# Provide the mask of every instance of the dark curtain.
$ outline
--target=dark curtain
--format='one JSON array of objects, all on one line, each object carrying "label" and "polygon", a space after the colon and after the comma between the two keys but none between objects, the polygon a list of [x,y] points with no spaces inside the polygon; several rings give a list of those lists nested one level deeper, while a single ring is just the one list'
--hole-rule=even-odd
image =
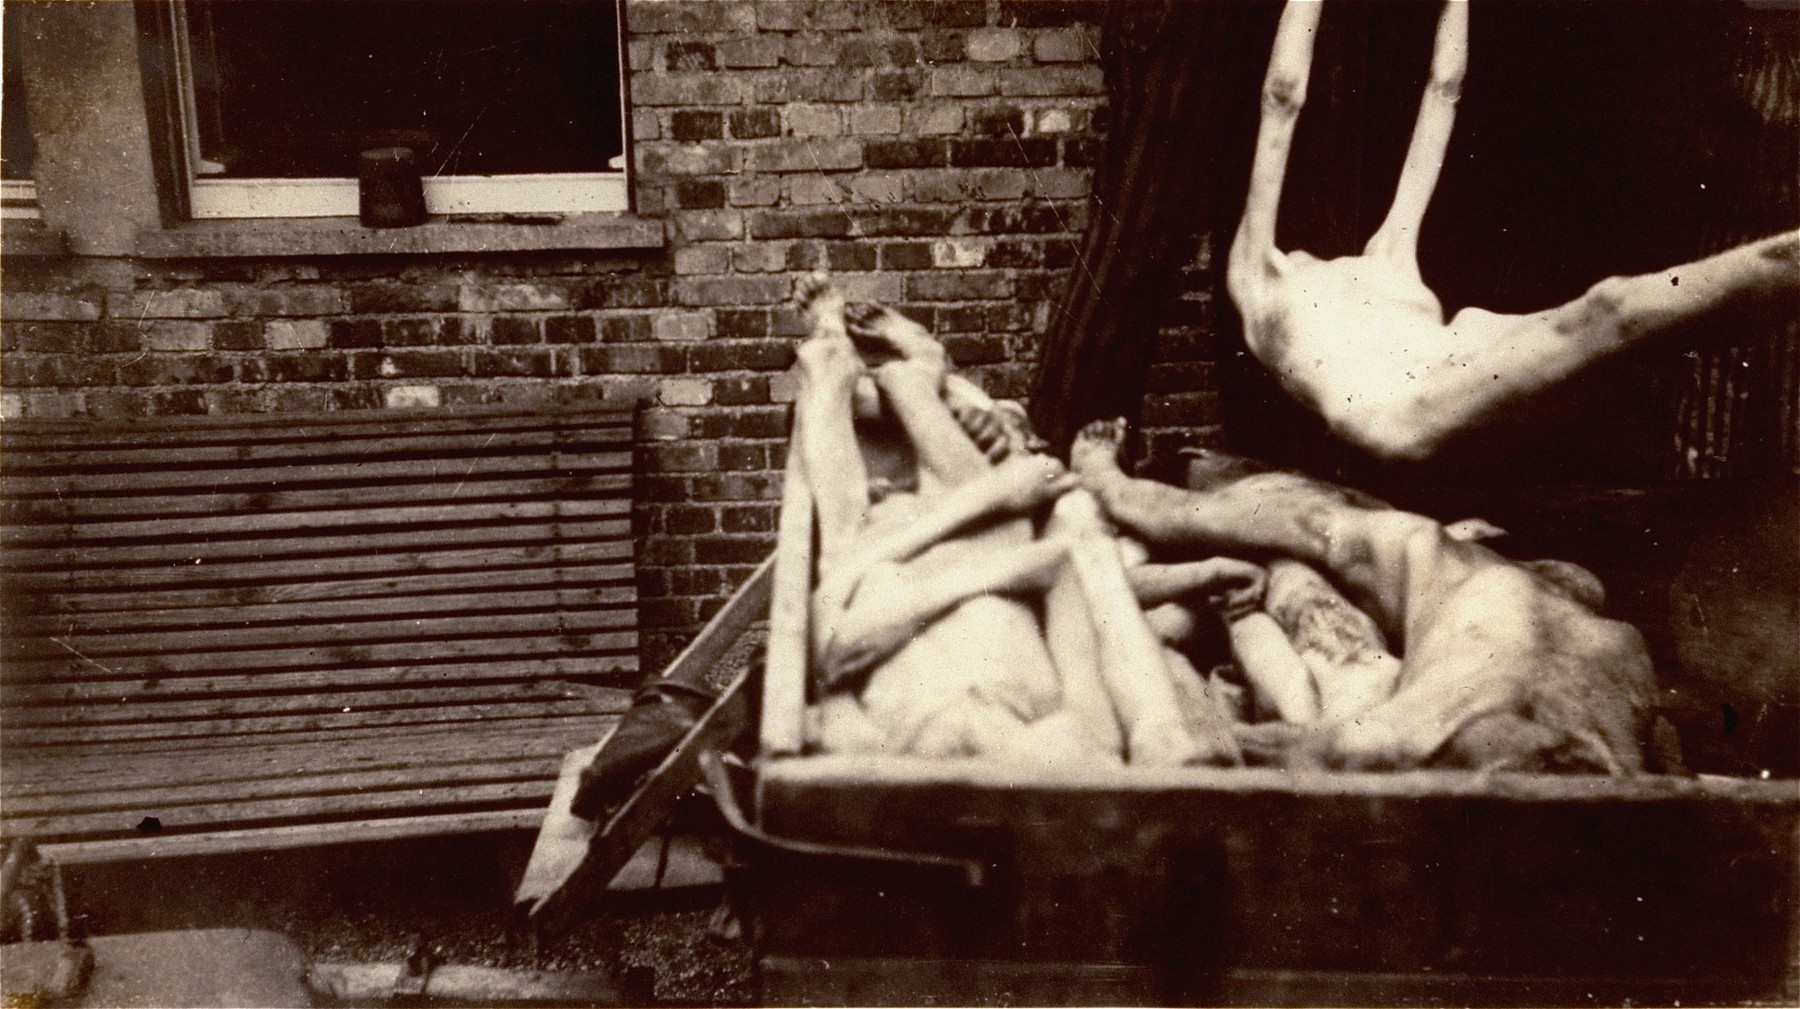
[{"label": "dark curtain", "polygon": [[1240,51],[1250,39],[1271,39],[1279,6],[1268,4],[1183,2],[1178,0],[1109,3],[1102,27],[1102,58],[1110,102],[1107,142],[1096,170],[1091,222],[1044,345],[1031,403],[1033,424],[1060,451],[1085,420],[1122,414],[1137,419],[1159,317],[1182,266],[1194,258],[1196,235],[1211,227],[1210,203],[1220,177],[1224,146],[1255,125],[1254,99],[1246,109],[1225,99],[1243,91],[1245,73],[1258,76],[1257,60]]},{"label": "dark curtain", "polygon": [[[1320,422],[1288,400],[1246,352],[1223,282],[1225,255],[1242,203],[1257,120],[1258,93],[1280,5],[1142,0],[1108,7],[1103,48],[1112,115],[1082,253],[1043,344],[1032,406],[1034,423],[1059,447],[1088,418],[1138,414],[1160,316],[1201,235],[1211,237],[1217,380],[1232,448],[1388,492],[1414,484],[1495,480],[1644,482],[1674,475],[1746,475],[1791,469],[1795,463],[1797,375],[1791,304],[1713,320],[1607,363],[1532,403],[1518,418],[1463,439],[1427,468],[1385,468],[1329,437]],[[1797,24],[1793,5],[1703,1],[1652,4],[1486,3],[1472,7],[1470,70],[1448,159],[1422,238],[1421,269],[1449,313],[1470,304],[1499,311],[1531,311],[1569,300],[1603,276],[1658,269],[1795,225]],[[1390,202],[1426,73],[1438,4],[1337,2],[1325,5],[1307,107],[1297,130],[1280,225],[1280,244],[1328,256],[1358,251]]]}]

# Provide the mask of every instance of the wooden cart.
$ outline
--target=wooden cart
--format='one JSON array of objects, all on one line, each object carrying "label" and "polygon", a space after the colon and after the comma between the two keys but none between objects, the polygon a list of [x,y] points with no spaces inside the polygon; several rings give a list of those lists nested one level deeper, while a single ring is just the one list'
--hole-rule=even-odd
[{"label": "wooden cart", "polygon": [[788,483],[775,573],[757,763],[734,780],[716,759],[706,765],[727,811],[755,840],[747,891],[758,925],[762,995],[768,1004],[1496,1004],[1681,1003],[1796,999],[1798,782],[1693,776],[1617,778],[1428,771],[1388,774],[1125,767],[1048,775],[984,762],[811,755],[802,748],[812,507],[798,479]]}]

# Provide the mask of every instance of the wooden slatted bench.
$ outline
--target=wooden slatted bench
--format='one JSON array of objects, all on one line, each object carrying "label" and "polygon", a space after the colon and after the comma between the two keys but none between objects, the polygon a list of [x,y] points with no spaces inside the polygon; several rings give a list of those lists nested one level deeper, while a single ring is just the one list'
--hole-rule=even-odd
[{"label": "wooden slatted bench", "polygon": [[6,422],[0,440],[0,835],[35,838],[47,857],[71,863],[535,826],[564,752],[594,740],[624,709],[637,677],[636,603],[631,522],[633,414],[592,408],[551,412],[425,411],[95,422]]}]

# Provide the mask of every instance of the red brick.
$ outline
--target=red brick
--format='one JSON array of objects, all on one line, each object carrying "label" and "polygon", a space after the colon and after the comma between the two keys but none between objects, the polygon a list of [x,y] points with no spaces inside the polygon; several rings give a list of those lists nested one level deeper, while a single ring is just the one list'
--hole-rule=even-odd
[{"label": "red brick", "polygon": [[880,245],[880,263],[883,270],[921,270],[933,268],[932,246],[925,242],[888,242]]},{"label": "red brick", "polygon": [[1008,137],[1003,139],[954,139],[950,141],[950,164],[955,167],[1053,167],[1058,161],[1057,142],[1049,139]]},{"label": "red brick", "polygon": [[[637,149],[639,160],[647,176],[701,175],[721,175],[737,171],[737,150],[734,146],[718,142],[701,142],[687,145],[653,144],[640,144]],[[648,212],[641,198],[639,212]]]},{"label": "red brick", "polygon": [[770,335],[770,312],[766,309],[719,309],[715,314],[716,335],[721,340],[763,338]]},{"label": "red brick", "polygon": [[715,48],[712,44],[701,42],[671,42],[665,48],[666,69],[670,71],[711,71],[717,68]]},{"label": "red brick", "polygon": [[823,210],[773,210],[756,212],[750,220],[750,237],[757,239],[781,239],[819,237],[831,238],[848,237],[851,231],[850,215],[840,209]]},{"label": "red brick", "polygon": [[1006,62],[1016,58],[1023,52],[1024,42],[1020,32],[1013,28],[982,28],[969,33],[967,43],[968,59],[984,62]]},{"label": "red brick", "polygon": [[591,343],[596,340],[596,326],[593,318],[584,316],[554,316],[544,320],[544,328],[545,338],[548,342],[560,344]]},{"label": "red brick", "polygon": [[717,47],[717,56],[722,65],[728,68],[772,68],[778,65],[781,51],[780,39],[762,36],[747,38],[737,38],[722,42]]},{"label": "red brick", "polygon": [[654,335],[653,321],[650,317],[642,315],[604,317],[600,321],[601,339],[607,342],[633,342],[653,339]]},{"label": "red brick", "polygon": [[852,67],[910,66],[918,62],[918,48],[916,42],[909,37],[878,38],[850,36],[843,43],[840,65]]},{"label": "red brick", "polygon": [[50,292],[14,292],[8,291],[0,305],[0,317],[16,321],[40,320],[90,321],[100,319],[102,312],[102,299],[100,295],[75,295]]},{"label": "red brick", "polygon": [[492,319],[490,326],[490,341],[495,344],[529,344],[541,342],[542,337],[537,318],[530,316],[500,316]]},{"label": "red brick", "polygon": [[278,382],[313,382],[342,381],[349,376],[349,361],[341,355],[293,354],[269,354],[260,359],[266,365],[268,380]]},{"label": "red brick", "polygon": [[[786,407],[774,406],[770,407],[742,407],[727,411],[718,411],[696,418],[695,437],[714,438],[777,439],[787,437],[789,412]],[[731,480],[740,481],[747,478],[734,474]]]},{"label": "red brick", "polygon": [[1105,88],[1103,73],[1098,65],[1076,65],[1002,69],[999,78],[1001,94],[1024,96],[1075,96],[1104,94]]},{"label": "red brick", "polygon": [[729,506],[721,509],[721,530],[728,533],[751,533],[772,532],[775,527],[775,514],[772,508],[752,506]]},{"label": "red brick", "polygon": [[869,141],[864,146],[863,156],[865,167],[872,169],[901,169],[945,167],[949,163],[948,145],[943,139],[929,138],[908,138],[892,140]]},{"label": "red brick", "polygon": [[856,230],[859,235],[872,237],[936,235],[948,232],[957,216],[954,211],[931,208],[891,207],[858,212]]},{"label": "red brick", "polygon": [[[988,24],[986,3],[981,0],[934,0],[919,5],[926,25],[940,28],[965,28],[980,27]],[[1004,19],[1000,23],[1009,24],[1014,22]]]},{"label": "red brick", "polygon": [[458,377],[466,373],[461,355],[453,352],[404,352],[385,355],[381,361],[382,377],[403,378]]},{"label": "red brick", "polygon": [[108,295],[108,314],[116,318],[134,319],[212,318],[227,315],[223,291],[187,288],[183,289],[113,292]]},{"label": "red brick", "polygon": [[984,334],[945,336],[944,345],[952,360],[962,366],[999,363],[1008,360],[1007,344],[1003,336]]},{"label": "red brick", "polygon": [[145,324],[142,328],[140,335],[144,349],[154,351],[204,351],[211,347],[211,327],[203,322],[155,320]]},{"label": "red brick", "polygon": [[857,19],[862,9],[860,5],[844,3],[839,0],[759,0],[756,4],[756,23],[758,28],[765,31],[846,31],[857,27]]},{"label": "red brick", "polygon": [[715,340],[691,347],[689,358],[690,368],[696,373],[720,371],[759,370],[782,370],[792,365],[794,358],[794,345],[785,341],[749,341],[727,342]]},{"label": "red brick", "polygon": [[679,303],[685,305],[727,305],[768,304],[787,300],[793,291],[791,283],[787,277],[733,276],[729,277],[687,277],[676,280],[675,292]]},{"label": "red brick", "polygon": [[997,272],[953,271],[910,274],[907,279],[908,297],[925,301],[958,301],[1002,299],[1012,296],[1012,280],[1009,274]]},{"label": "red brick", "polygon": [[608,344],[579,348],[583,373],[591,374],[618,373],[637,374],[665,374],[680,371],[683,355],[681,347],[650,343]]},{"label": "red brick", "polygon": [[428,346],[438,343],[441,333],[438,319],[393,319],[382,322],[383,346]]},{"label": "red brick", "polygon": [[[646,445],[643,450],[648,464],[659,471],[674,472],[712,471],[718,469],[718,446],[712,443],[687,441]],[[700,532],[704,529],[681,529],[671,526],[670,532]],[[709,510],[707,529],[712,527],[712,514]],[[673,519],[678,512],[672,508],[669,518]]]},{"label": "red brick", "polygon": [[695,558],[697,563],[704,564],[756,563],[766,558],[772,550],[774,545],[772,538],[766,536],[744,537],[706,536],[695,541]]},{"label": "red brick", "polygon": [[756,139],[779,136],[781,131],[780,117],[777,109],[763,107],[733,110],[730,114],[730,126],[732,135],[739,139]]},{"label": "red brick", "polygon": [[757,102],[784,103],[792,101],[815,102],[854,102],[862,100],[867,72],[862,70],[800,68],[778,75],[771,75],[758,82],[756,98]]},{"label": "red brick", "polygon": [[955,64],[933,67],[930,73],[930,93],[940,97],[976,97],[990,95],[995,92],[994,73],[991,69]]},{"label": "red brick", "polygon": [[630,34],[679,33],[731,33],[752,34],[756,23],[756,13],[749,4],[711,0],[660,0],[656,2],[636,2],[625,4]]},{"label": "red brick", "polygon": [[869,244],[852,242],[830,242],[823,245],[828,268],[834,272],[867,272],[877,269],[877,247]]},{"label": "red brick", "polygon": [[[87,328],[71,322],[43,322],[13,323],[9,321],[5,327],[6,339],[5,349],[34,353],[76,352],[89,345],[85,336]],[[134,343],[139,327],[130,326]],[[119,350],[132,350],[137,348],[120,345]]]},{"label": "red brick", "polygon": [[456,287],[444,284],[412,284],[379,282],[351,286],[347,291],[349,311],[359,315],[374,314],[456,311],[458,307],[458,291]]},{"label": "red brick", "polygon": [[679,243],[711,241],[731,241],[743,237],[743,214],[737,210],[714,209],[710,210],[698,210],[684,211],[676,216],[675,225],[676,238]]},{"label": "red brick", "polygon": [[246,321],[215,324],[213,328],[212,341],[214,347],[221,350],[256,350],[263,349],[265,345],[262,322]]},{"label": "red brick", "polygon": [[719,470],[763,470],[768,468],[768,455],[763,443],[728,443],[717,446],[716,465]]},{"label": "red brick", "polygon": [[722,139],[724,126],[724,114],[718,111],[704,110],[678,110],[672,114],[670,124],[670,137],[679,142],[693,142]]},{"label": "red brick", "polygon": [[745,97],[742,83],[736,75],[711,73],[633,74],[631,98],[634,104],[642,106],[673,106],[734,105],[741,104]]},{"label": "red brick", "polygon": [[637,276],[603,277],[594,281],[584,290],[576,294],[574,307],[578,309],[642,308],[661,307],[667,303],[667,282],[659,278]]},{"label": "red brick", "polygon": [[913,100],[923,92],[927,75],[918,69],[895,69],[875,72],[869,79],[869,93],[872,100],[893,102]]},{"label": "red brick", "polygon": [[277,316],[316,316],[342,313],[348,306],[348,300],[343,291],[332,287],[312,286],[290,286],[271,290],[234,292],[230,300],[232,314],[240,316],[264,317]]},{"label": "red brick", "polygon": [[773,172],[814,172],[847,170],[862,167],[862,144],[853,139],[782,138],[749,149],[750,158],[755,170]]},{"label": "red brick", "polygon": [[782,61],[791,66],[806,67],[828,67],[838,65],[841,54],[839,38],[829,35],[799,35],[786,37]]},{"label": "red brick", "polygon": [[718,378],[713,381],[713,401],[721,405],[763,405],[769,402],[767,377],[760,375]]}]

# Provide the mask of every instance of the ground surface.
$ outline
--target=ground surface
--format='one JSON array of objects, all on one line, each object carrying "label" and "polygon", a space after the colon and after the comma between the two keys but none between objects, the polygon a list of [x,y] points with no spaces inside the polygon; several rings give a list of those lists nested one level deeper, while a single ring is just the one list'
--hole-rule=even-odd
[{"label": "ground surface", "polygon": [[420,937],[445,963],[558,971],[610,971],[633,967],[653,969],[656,1000],[692,1004],[743,1004],[751,1001],[751,949],[742,939],[729,938],[715,925],[724,889],[704,887],[620,895],[564,935],[541,942],[535,950],[527,937],[512,931],[511,890],[529,848],[530,836],[489,836],[90,869],[70,874],[70,905],[78,923],[95,935],[186,928],[258,928],[291,936],[312,962],[392,962],[406,957]]}]

